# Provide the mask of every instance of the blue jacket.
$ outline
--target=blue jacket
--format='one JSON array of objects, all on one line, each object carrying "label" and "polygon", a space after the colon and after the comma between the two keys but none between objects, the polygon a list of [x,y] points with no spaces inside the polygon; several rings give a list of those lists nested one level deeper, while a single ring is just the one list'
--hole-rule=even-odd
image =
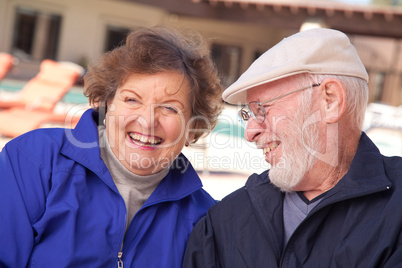
[{"label": "blue jacket", "polygon": [[283,206],[284,194],[270,183],[266,171],[260,175],[254,174],[248,180],[245,186],[227,197],[210,209],[205,217],[196,226],[191,234],[184,260],[184,268],[199,267],[205,268],[226,267],[234,268],[257,267],[327,268],[331,267],[348,268],[369,268],[378,267],[389,268],[402,267],[402,157],[384,157],[363,132],[357,152],[347,173],[313,210],[298,227],[284,247]]},{"label": "blue jacket", "polygon": [[195,224],[215,202],[202,188],[201,181],[187,159],[182,154],[177,158],[166,176],[134,217],[125,236],[126,210],[124,201],[119,193],[105,164],[100,156],[97,127],[98,115],[94,110],[87,110],[74,130],[62,129],[39,129],[23,135],[9,142],[3,149],[0,156],[0,267],[117,267],[118,253],[122,252],[123,267],[180,267],[188,237]]}]

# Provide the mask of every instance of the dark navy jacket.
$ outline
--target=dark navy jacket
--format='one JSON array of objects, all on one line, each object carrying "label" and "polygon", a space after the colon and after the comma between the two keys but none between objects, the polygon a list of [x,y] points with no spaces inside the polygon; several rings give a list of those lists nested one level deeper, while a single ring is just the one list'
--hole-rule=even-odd
[{"label": "dark navy jacket", "polygon": [[180,267],[188,237],[195,224],[215,202],[202,188],[200,179],[185,157],[181,154],[173,164],[170,171],[134,217],[125,236],[126,218],[126,210],[124,201],[118,191],[106,166],[100,156],[97,127],[97,113],[88,109],[74,130],[54,129],[40,129],[21,136],[9,142],[0,154],[0,267],[39,267],[117,267],[118,252],[123,252],[122,259],[125,267]]},{"label": "dark navy jacket", "polygon": [[383,157],[368,137],[363,133],[355,156],[349,171],[312,211],[294,232],[286,246],[284,246],[283,209],[283,194],[269,182],[267,172],[251,175],[245,186],[227,197],[210,209],[206,216],[195,227],[190,237],[184,261],[184,268],[195,267],[209,268],[216,267],[238,268],[243,267],[261,268],[282,267],[304,267],[319,268],[338,267],[343,268],[402,267],[402,157]]}]

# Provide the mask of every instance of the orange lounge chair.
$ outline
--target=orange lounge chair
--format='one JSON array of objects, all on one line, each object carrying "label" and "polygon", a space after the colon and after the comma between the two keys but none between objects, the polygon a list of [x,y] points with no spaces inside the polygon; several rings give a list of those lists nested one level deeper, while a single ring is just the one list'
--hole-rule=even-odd
[{"label": "orange lounge chair", "polygon": [[82,74],[83,69],[77,68],[66,67],[67,64],[62,64],[49,60],[44,60],[41,65],[41,69],[38,75],[33,78],[24,86],[19,95],[19,99],[14,102],[0,102],[0,108],[8,108],[0,112],[0,135],[6,136],[12,138],[20,135],[28,131],[38,128],[45,123],[52,123],[61,124],[66,127],[74,127],[81,116],[76,116],[72,117],[65,114],[54,113],[53,111],[56,105],[63,97],[74,83]]},{"label": "orange lounge chair", "polygon": [[17,100],[10,101],[12,100],[0,101],[0,109],[6,109],[16,107],[32,109],[38,109],[46,111],[52,111],[54,108],[57,102],[59,102],[82,74],[83,70],[72,68],[66,64],[61,64],[47,59],[42,61],[39,72],[35,77],[28,81],[26,85],[21,90],[17,96]]},{"label": "orange lounge chair", "polygon": [[61,127],[74,128],[78,122],[81,116],[72,116],[61,114],[55,114],[38,110],[32,110],[30,111],[19,108],[12,108],[0,113],[0,135],[8,137],[13,138],[32,130],[36,129],[47,123],[51,124],[55,124]]},{"label": "orange lounge chair", "polygon": [[4,78],[5,74],[6,75],[13,65],[14,58],[11,54],[5,53],[0,53],[0,80]]}]

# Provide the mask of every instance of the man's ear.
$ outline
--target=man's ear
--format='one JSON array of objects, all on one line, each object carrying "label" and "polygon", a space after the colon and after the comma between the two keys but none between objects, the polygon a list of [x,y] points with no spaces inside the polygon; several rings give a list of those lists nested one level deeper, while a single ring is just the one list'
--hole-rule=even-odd
[{"label": "man's ear", "polygon": [[346,103],[347,99],[345,86],[342,82],[334,78],[324,80],[321,84],[322,88],[324,97],[325,105],[324,109],[325,113],[325,117],[326,123],[334,123],[338,122],[344,113],[346,109]]}]

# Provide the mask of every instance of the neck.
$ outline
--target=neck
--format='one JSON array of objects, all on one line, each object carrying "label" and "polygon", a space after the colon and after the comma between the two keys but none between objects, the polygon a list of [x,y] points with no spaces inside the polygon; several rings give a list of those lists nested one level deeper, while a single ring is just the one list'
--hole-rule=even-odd
[{"label": "neck", "polygon": [[[333,143],[328,150],[328,155],[332,157],[325,158],[327,161],[318,160],[316,164],[312,170],[308,172],[302,182],[297,188],[301,190],[307,199],[311,200],[334,187],[339,182],[349,169],[353,159],[356,153],[360,138],[361,131],[354,131],[352,134],[351,131],[344,131],[340,130],[337,138],[337,143]],[[309,183],[302,183],[307,182]]]}]

